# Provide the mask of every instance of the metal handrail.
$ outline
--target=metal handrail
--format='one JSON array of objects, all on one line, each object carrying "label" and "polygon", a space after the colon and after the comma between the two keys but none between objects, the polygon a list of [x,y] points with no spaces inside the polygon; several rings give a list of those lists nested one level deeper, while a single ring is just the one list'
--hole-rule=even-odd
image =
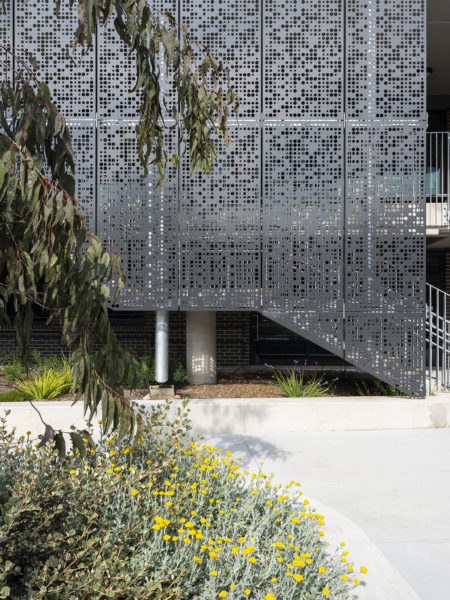
[{"label": "metal handrail", "polygon": [[429,393],[436,391],[445,391],[450,389],[450,319],[448,318],[450,309],[450,295],[436,287],[427,283],[426,288],[426,330],[427,352],[427,372]]},{"label": "metal handrail", "polygon": [[439,227],[446,228],[450,226],[450,196],[449,192],[450,182],[450,133],[446,132],[427,132],[426,165],[426,223],[428,227]]}]

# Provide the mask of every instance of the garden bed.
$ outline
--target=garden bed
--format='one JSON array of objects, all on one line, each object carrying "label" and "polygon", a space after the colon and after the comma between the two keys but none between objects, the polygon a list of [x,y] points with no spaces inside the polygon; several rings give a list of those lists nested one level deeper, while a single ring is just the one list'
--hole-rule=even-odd
[{"label": "garden bed", "polygon": [[[193,385],[186,383],[175,384],[175,391],[177,398],[215,399],[226,398],[263,398],[286,397],[276,385],[270,382],[270,372],[264,373],[258,374],[224,374],[219,376],[217,384],[201,385]],[[359,395],[357,384],[361,380],[353,375],[346,375],[333,383],[333,395],[339,397]],[[3,373],[0,373],[0,394],[16,389],[14,383],[6,378]],[[129,391],[125,395],[138,399],[143,399],[149,392],[148,387]],[[71,400],[75,399],[74,393],[56,398],[58,400]],[[330,377],[330,381],[336,379],[334,375]]]}]

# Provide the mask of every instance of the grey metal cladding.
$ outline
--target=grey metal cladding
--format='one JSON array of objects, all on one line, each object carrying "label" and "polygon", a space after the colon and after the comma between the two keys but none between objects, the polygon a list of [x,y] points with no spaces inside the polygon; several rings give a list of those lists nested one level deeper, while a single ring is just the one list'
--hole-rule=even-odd
[{"label": "grey metal cladding", "polygon": [[425,323],[422,315],[417,314],[387,313],[375,310],[370,313],[350,313],[346,315],[346,347],[345,358],[363,370],[389,383],[408,395],[417,396],[425,396],[424,360],[425,350]]},{"label": "grey metal cladding", "polygon": [[346,0],[346,67],[347,71],[346,94],[346,115],[348,119],[366,120],[409,119],[426,119],[425,94],[425,0]]},{"label": "grey metal cladding", "polygon": [[407,393],[420,396],[425,393],[424,334],[425,200],[424,181],[425,163],[425,17],[424,0],[347,0],[346,87],[346,181],[345,358]]},{"label": "grey metal cladding", "polygon": [[[134,55],[130,55],[129,50],[116,32],[112,18],[106,25],[99,30],[97,65],[98,71],[98,116],[99,120],[108,119],[136,119],[141,101],[140,95],[131,92],[136,83],[136,69]],[[155,2],[151,4],[176,16],[176,2],[173,0]],[[161,61],[160,68],[161,76],[161,87],[163,91],[167,88],[165,69]]]},{"label": "grey metal cladding", "polygon": [[[127,281],[118,306],[123,309],[153,309],[160,306],[169,309],[177,308],[177,280],[178,276],[177,255],[177,200],[176,187],[177,173],[169,167],[163,188],[159,189],[157,172],[153,167],[148,177],[144,178],[136,151],[135,128],[136,122],[104,122],[99,123],[99,146],[101,150],[98,157],[98,234],[105,243],[120,254]],[[167,136],[167,149],[173,151],[175,143],[175,130]]]},{"label": "grey metal cladding", "polygon": [[187,155],[182,161],[179,226],[180,230],[180,308],[185,309],[203,309],[228,310],[261,309],[260,230],[260,138],[258,126],[245,123],[239,126],[230,126],[230,135],[233,139],[233,148],[226,150],[221,143],[218,158],[211,174],[206,176],[199,172],[191,179]]},{"label": "grey metal cladding", "polygon": [[345,296],[346,309],[365,311],[373,309],[392,311],[423,312],[424,239],[423,178],[420,174],[425,172],[422,127],[389,125],[377,126],[363,124],[348,127],[346,148],[347,154],[346,243]]},{"label": "grey metal cladding", "polygon": [[76,170],[75,169],[76,192],[77,199],[80,204],[81,210],[86,219],[88,231],[92,233],[96,233],[96,129],[94,121],[85,120],[68,121],[72,138],[72,145],[74,150]]},{"label": "grey metal cladding", "polygon": [[[64,19],[53,17],[53,5],[32,0],[15,0],[15,45],[30,50],[42,65],[42,79],[48,82],[73,131],[78,167],[78,192],[91,227],[121,256],[128,283],[119,304],[122,309],[261,310],[268,316],[410,394],[424,394],[424,249],[425,15],[424,0],[221,0],[208,3],[197,0],[172,0],[158,4],[188,25],[191,37],[208,45],[229,65],[235,87],[242,99],[239,122],[230,122],[231,146],[227,151],[219,141],[219,155],[211,175],[190,177],[187,155],[182,159],[179,172],[170,170],[161,191],[154,172],[144,179],[137,159],[134,129],[140,100],[129,93],[135,82],[135,67],[110,23],[100,33],[95,49],[69,68],[63,45],[72,39],[77,13],[63,2]],[[162,90],[170,105],[174,100],[171,78],[162,70]],[[173,129],[167,137],[169,152],[177,151],[177,131]],[[8,20],[0,16],[0,39],[8,38]]]},{"label": "grey metal cladding", "polygon": [[263,234],[262,257],[264,278],[263,282],[263,310],[295,311],[299,309],[336,312],[342,310],[343,296],[342,278],[343,262],[343,227],[344,161],[343,131],[341,126],[290,124],[277,124],[265,125],[263,138],[264,156],[264,189],[262,209]]},{"label": "grey metal cladding", "polygon": [[260,0],[233,0],[209,2],[205,11],[205,4],[196,0],[180,0],[181,22],[187,24],[189,29],[189,35],[212,49],[214,56],[230,69],[233,85],[241,100],[240,105],[239,116],[245,118],[260,118],[260,69],[261,65],[260,46],[261,29],[260,24]]},{"label": "grey metal cladding", "polygon": [[55,3],[36,0],[15,0],[15,38],[14,45],[18,48],[28,50],[40,64],[39,80],[46,82],[51,90],[55,103],[64,116],[69,119],[78,118],[95,118],[95,53],[93,48],[83,56],[79,50],[74,56],[75,63],[71,62],[66,46],[72,42],[77,23],[77,14],[74,7],[70,8],[68,2],[61,2],[61,18],[55,17]]},{"label": "grey metal cladding", "polygon": [[343,0],[310,0],[303,2],[296,0],[261,0],[263,5],[263,46],[264,70],[263,111],[266,118],[284,119],[291,118],[329,118],[334,119],[341,118],[343,113],[344,63],[343,47],[344,25]]},{"label": "grey metal cladding", "polygon": [[[14,46],[12,19],[13,15],[12,8],[12,0],[5,0],[4,4],[4,8],[2,11],[2,6],[0,2],[0,43],[4,46]],[[4,51],[0,51],[0,72],[2,77],[9,80],[11,79],[12,59],[10,55]]]}]

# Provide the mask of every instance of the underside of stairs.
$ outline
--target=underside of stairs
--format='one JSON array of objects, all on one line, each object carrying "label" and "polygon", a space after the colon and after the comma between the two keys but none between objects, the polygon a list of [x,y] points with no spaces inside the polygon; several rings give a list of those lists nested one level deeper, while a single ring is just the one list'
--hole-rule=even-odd
[{"label": "underside of stairs", "polygon": [[266,317],[342,358],[359,369],[395,387],[401,392],[410,396],[425,397],[426,393],[425,370],[425,315],[407,315],[375,313],[362,313],[349,315],[345,318],[337,314],[318,313],[313,311],[298,311],[290,313],[270,310],[261,312]]}]

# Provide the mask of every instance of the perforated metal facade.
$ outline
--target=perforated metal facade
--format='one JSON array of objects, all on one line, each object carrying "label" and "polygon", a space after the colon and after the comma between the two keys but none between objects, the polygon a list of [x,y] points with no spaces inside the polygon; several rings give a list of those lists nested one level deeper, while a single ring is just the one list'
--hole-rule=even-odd
[{"label": "perforated metal facade", "polygon": [[[135,154],[134,129],[138,102],[128,92],[134,81],[133,65],[111,25],[99,35],[94,51],[71,66],[62,48],[73,33],[77,14],[64,7],[62,21],[53,16],[53,1],[7,0],[11,13],[0,18],[0,35],[4,41],[31,50],[43,67],[41,78],[47,81],[73,129],[78,169],[78,194],[92,229],[122,254],[128,282],[120,307],[133,309],[212,310],[258,310],[407,392],[420,395],[424,392],[423,322],[424,316],[424,205],[425,53],[424,0],[185,0],[161,2],[161,6],[189,25],[192,36],[205,42],[230,63],[236,89],[242,98],[239,121],[229,123],[233,142],[229,151],[222,150],[211,175],[190,177],[186,159],[178,172],[169,172],[162,191],[158,188],[155,173],[144,179]],[[168,80],[162,88],[169,99],[172,91]],[[175,132],[167,144],[175,149]]]}]

